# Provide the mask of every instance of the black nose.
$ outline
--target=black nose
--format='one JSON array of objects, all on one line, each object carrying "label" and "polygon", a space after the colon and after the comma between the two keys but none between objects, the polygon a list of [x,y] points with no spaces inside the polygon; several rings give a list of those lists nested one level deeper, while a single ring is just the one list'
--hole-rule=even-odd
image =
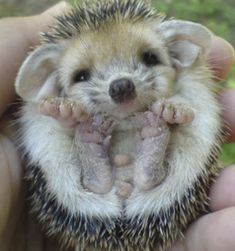
[{"label": "black nose", "polygon": [[131,80],[124,78],[116,80],[114,80],[110,85],[109,90],[109,94],[115,103],[121,103],[126,101],[130,101],[130,100],[135,98],[136,96],[135,87],[134,83]]}]

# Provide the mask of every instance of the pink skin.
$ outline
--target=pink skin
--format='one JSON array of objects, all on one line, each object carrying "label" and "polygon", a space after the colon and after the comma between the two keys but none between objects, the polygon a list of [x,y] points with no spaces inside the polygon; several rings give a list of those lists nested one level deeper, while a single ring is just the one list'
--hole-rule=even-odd
[{"label": "pink skin", "polygon": [[137,157],[135,161],[134,182],[137,188],[141,191],[147,191],[154,188],[162,182],[166,177],[167,171],[164,165],[165,154],[168,143],[169,142],[170,134],[169,128],[166,123],[151,111],[146,112],[137,114],[135,120],[139,121],[141,128],[142,143],[139,147]]},{"label": "pink skin", "polygon": [[188,124],[192,122],[195,116],[195,113],[193,109],[185,105],[181,104],[174,104],[173,102],[165,101],[156,101],[152,106],[152,111],[147,112],[138,114],[134,119],[133,123],[141,127],[142,127],[141,134],[143,140],[139,150],[138,156],[136,160],[135,165],[134,181],[139,190],[144,191],[152,189],[161,183],[166,177],[168,171],[164,167],[165,152],[170,138],[170,133],[169,128],[166,123],[173,124]]},{"label": "pink skin", "polygon": [[79,122],[83,122],[87,120],[88,116],[77,103],[68,99],[57,97],[52,97],[54,98],[49,98],[45,99],[40,103],[39,110],[41,114],[52,117],[55,119],[65,127],[75,127]]},{"label": "pink skin", "polygon": [[92,192],[99,194],[103,194],[107,193],[112,189],[114,180],[113,177],[113,169],[110,163],[108,153],[109,141],[112,130],[114,124],[111,119],[105,118],[99,115],[97,115],[84,122],[79,123],[76,130],[75,141],[80,152],[84,150],[84,157],[80,158],[81,166],[86,167],[82,171],[83,175],[82,179],[82,183],[83,187]]},{"label": "pink skin", "polygon": [[190,107],[184,104],[176,103],[168,101],[162,100],[163,101],[158,101],[153,104],[152,107],[152,111],[166,122],[170,124],[188,124],[192,122],[194,120],[195,114],[194,110]]},{"label": "pink skin", "polygon": [[81,159],[81,166],[91,167],[83,170],[82,183],[85,189],[98,194],[104,194],[109,192],[113,185],[113,173],[106,150],[109,144],[109,136],[112,125],[112,121],[106,120],[100,116],[95,116],[94,118],[90,118],[82,109],[78,104],[67,99],[57,97],[55,98],[48,98],[42,101],[39,108],[41,114],[52,117],[58,121],[63,126],[69,128],[75,128],[75,142],[78,142],[77,147],[84,151],[86,158]]},{"label": "pink skin", "polygon": [[[81,166],[86,166],[86,169],[83,170],[82,183],[85,189],[98,194],[104,194],[110,191],[114,183],[113,176],[114,171],[110,163],[108,153],[109,143],[114,123],[112,119],[98,115],[91,118],[86,114],[78,104],[68,99],[59,98],[49,98],[42,101],[40,105],[40,113],[54,118],[65,127],[75,128],[75,141],[80,151],[84,151],[85,158],[81,158]],[[194,110],[182,104],[177,104],[167,101],[157,101],[152,106],[152,110],[136,114],[135,116],[130,118],[133,124],[140,132],[142,139],[142,143],[139,148],[138,156],[135,161],[134,180],[135,186],[141,191],[147,191],[159,185],[167,176],[167,171],[164,167],[165,152],[170,138],[170,132],[168,124],[187,124],[192,122],[195,116]],[[122,154],[114,157],[114,166],[119,167],[124,167],[128,165],[130,160],[128,155]],[[124,187],[119,189],[121,197],[126,198],[132,190],[132,185],[129,184],[118,183],[118,188],[123,184]]]}]

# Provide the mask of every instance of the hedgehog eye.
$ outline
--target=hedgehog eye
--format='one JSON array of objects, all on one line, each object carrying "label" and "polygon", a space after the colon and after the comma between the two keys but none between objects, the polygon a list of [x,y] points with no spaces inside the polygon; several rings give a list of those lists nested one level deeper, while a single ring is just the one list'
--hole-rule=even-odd
[{"label": "hedgehog eye", "polygon": [[161,64],[161,60],[160,60],[159,56],[149,51],[144,53],[143,53],[142,57],[142,61],[145,65],[149,67],[159,65],[157,64]]},{"label": "hedgehog eye", "polygon": [[83,70],[80,70],[75,72],[73,76],[72,81],[73,83],[77,83],[87,81],[90,79],[91,75],[89,70],[87,69]]}]

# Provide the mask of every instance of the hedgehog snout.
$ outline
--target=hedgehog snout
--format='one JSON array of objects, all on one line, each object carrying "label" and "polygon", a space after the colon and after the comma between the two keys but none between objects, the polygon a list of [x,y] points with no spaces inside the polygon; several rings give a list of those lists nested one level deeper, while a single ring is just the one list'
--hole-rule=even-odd
[{"label": "hedgehog snout", "polygon": [[112,81],[109,87],[109,94],[112,99],[115,103],[120,103],[127,102],[133,100],[136,96],[135,84],[129,79],[127,78],[123,78],[119,79]]}]

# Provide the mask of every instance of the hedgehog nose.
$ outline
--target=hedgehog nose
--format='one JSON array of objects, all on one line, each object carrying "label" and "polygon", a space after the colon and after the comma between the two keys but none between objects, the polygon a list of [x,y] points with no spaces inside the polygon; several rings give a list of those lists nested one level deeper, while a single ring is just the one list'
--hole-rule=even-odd
[{"label": "hedgehog nose", "polygon": [[135,87],[134,83],[131,80],[124,78],[116,80],[114,80],[110,85],[109,90],[109,94],[114,102],[116,103],[120,103],[132,100],[133,99],[136,97]]}]

